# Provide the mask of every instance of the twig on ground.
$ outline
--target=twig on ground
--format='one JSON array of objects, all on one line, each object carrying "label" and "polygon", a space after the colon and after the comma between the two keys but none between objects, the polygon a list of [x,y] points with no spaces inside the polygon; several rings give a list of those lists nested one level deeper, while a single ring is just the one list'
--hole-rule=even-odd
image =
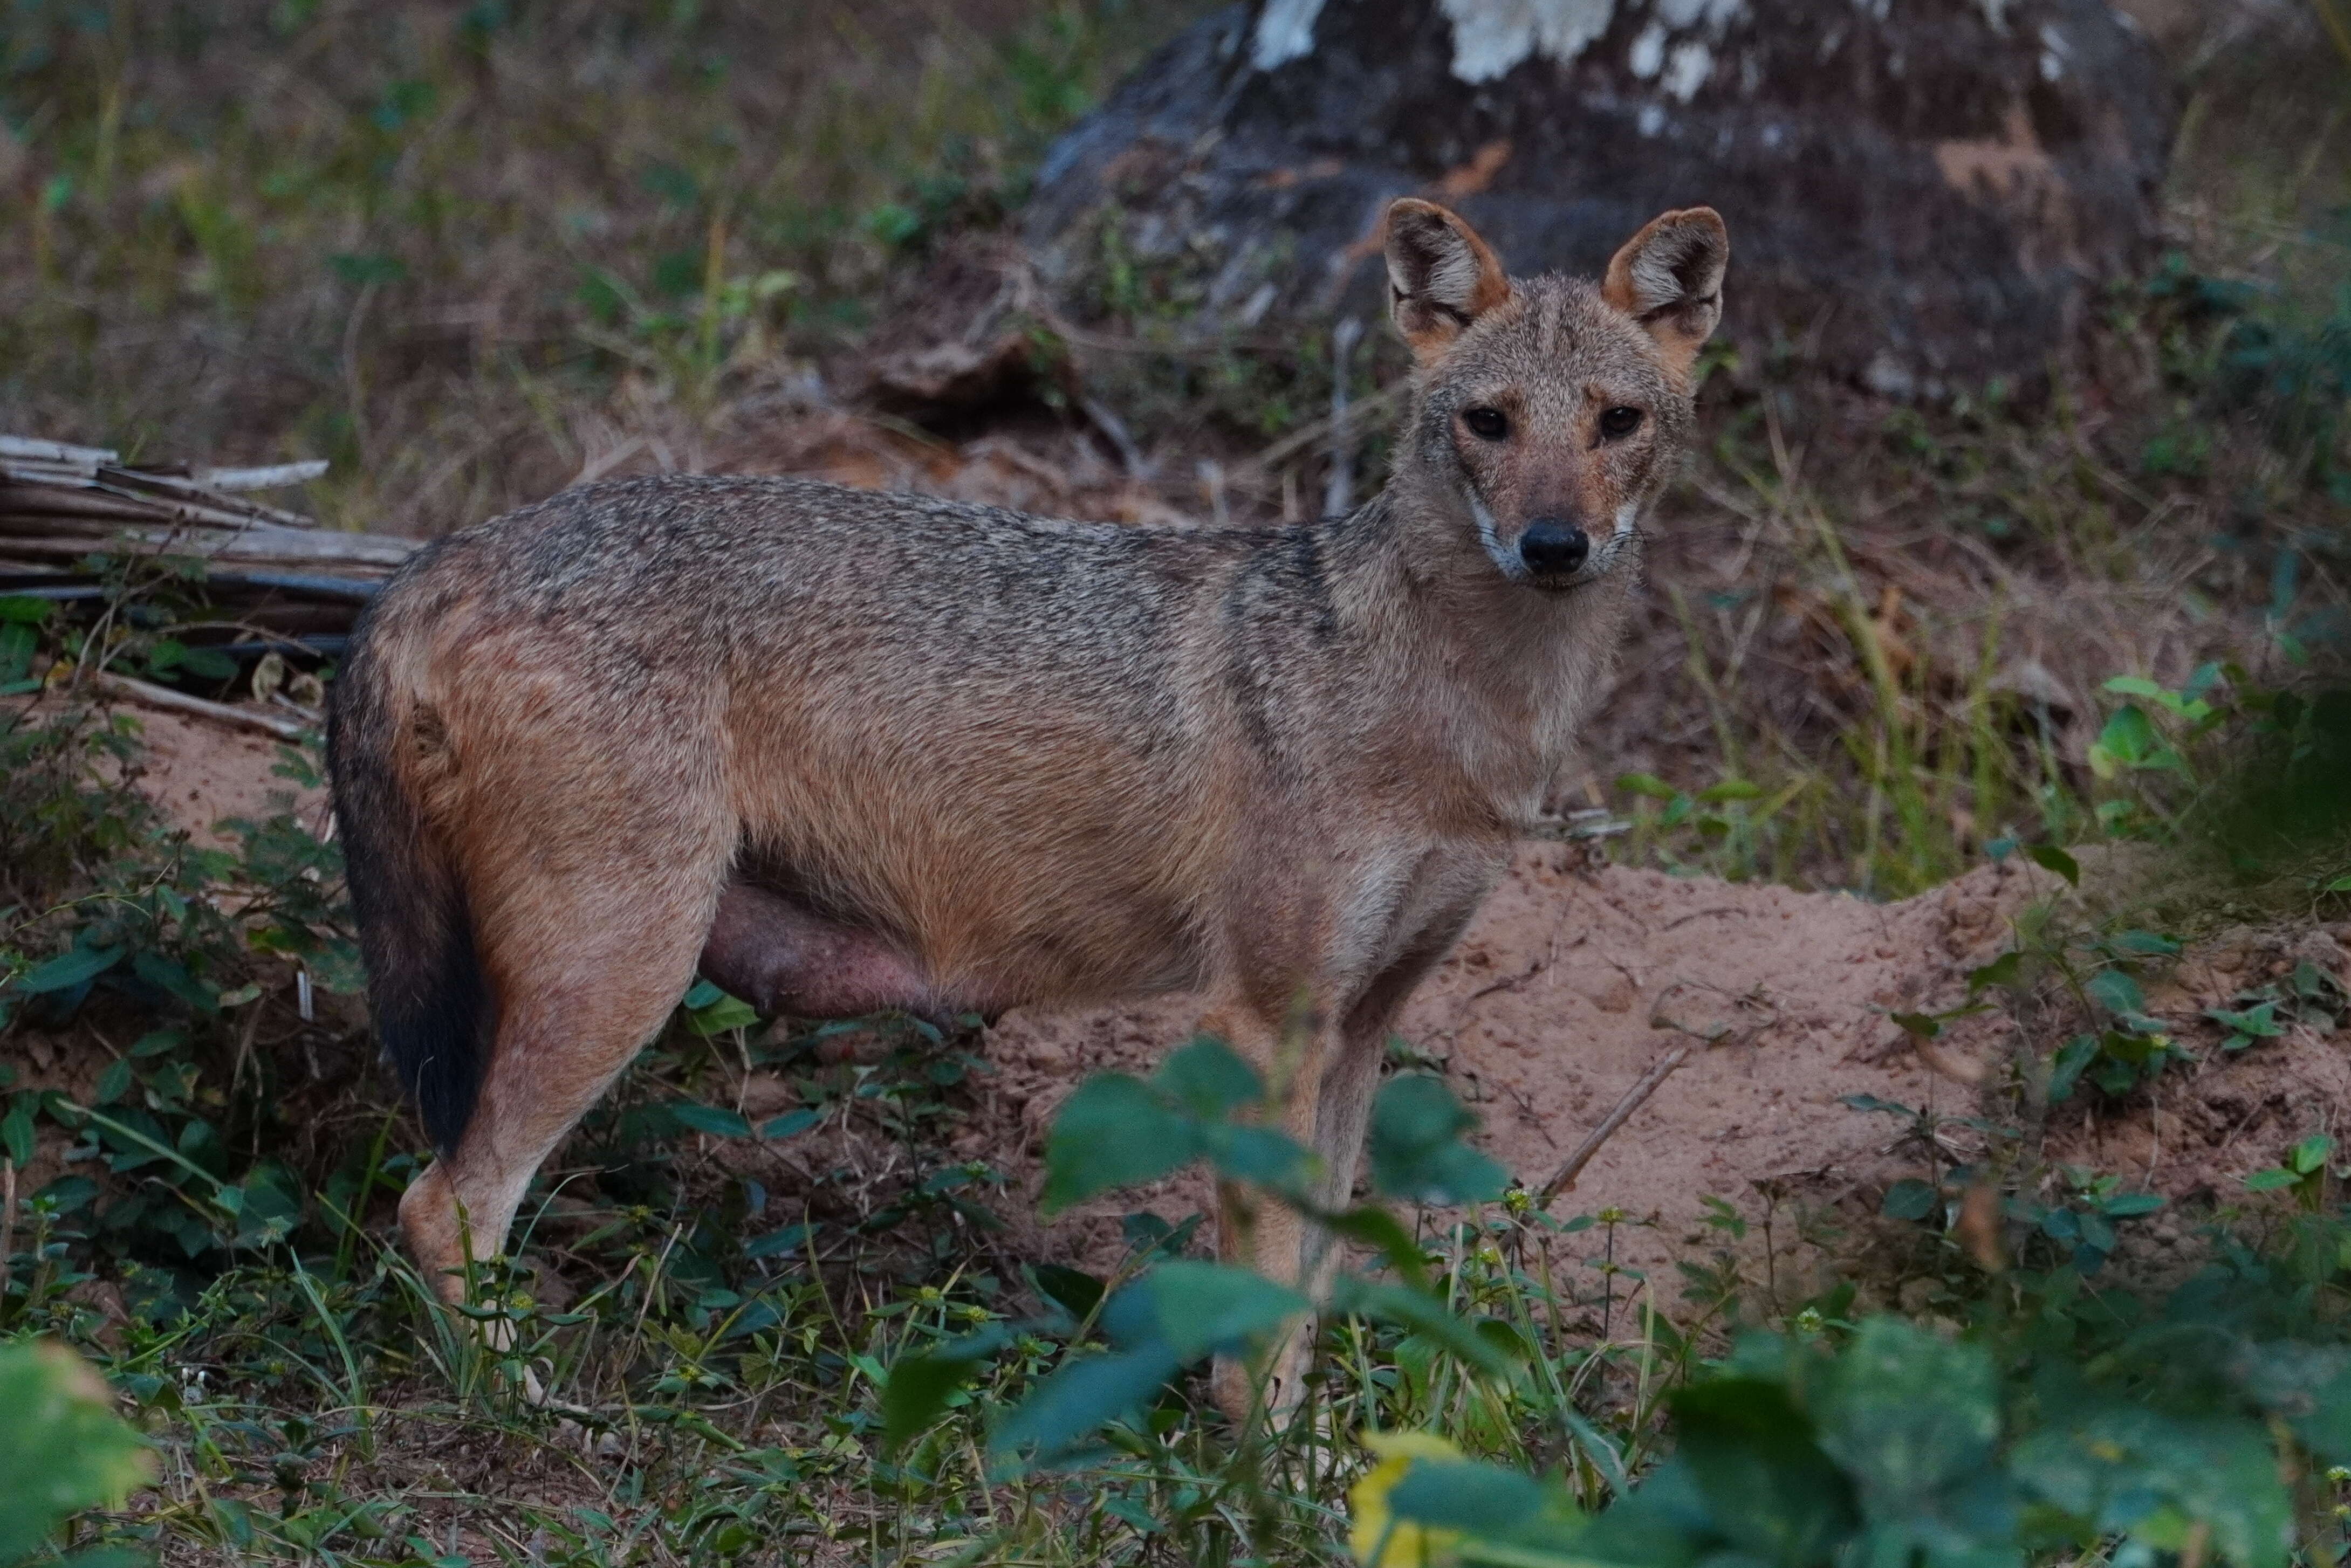
[{"label": "twig on ground", "polygon": [[1615,816],[1604,807],[1571,811],[1557,818],[1541,818],[1520,826],[1517,835],[1520,839],[1571,842],[1596,839],[1619,835],[1631,831],[1632,822]]},{"label": "twig on ground", "polygon": [[15,1162],[12,1157],[0,1157],[0,1306],[5,1304],[10,1282],[16,1202],[16,1178]]},{"label": "twig on ground", "polygon": [[1153,470],[1132,434],[1114,411],[1098,399],[1089,396],[1078,399],[1080,409],[1113,448],[1130,479],[1140,482],[1152,478]]},{"label": "twig on ground", "polygon": [[129,677],[100,671],[91,678],[99,690],[147,706],[214,722],[255,730],[288,742],[298,741],[312,726],[292,718],[210,701]]},{"label": "twig on ground", "polygon": [[1546,1207],[1561,1193],[1573,1189],[1580,1172],[1596,1154],[1602,1146],[1698,1047],[1695,1042],[1677,1046],[1638,1079],[1538,1193],[1538,1206]]}]

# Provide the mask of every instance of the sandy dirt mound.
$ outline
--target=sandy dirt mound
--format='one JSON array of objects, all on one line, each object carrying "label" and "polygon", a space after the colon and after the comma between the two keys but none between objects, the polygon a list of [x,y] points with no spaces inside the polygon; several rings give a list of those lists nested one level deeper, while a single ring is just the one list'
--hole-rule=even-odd
[{"label": "sandy dirt mound", "polygon": [[215,831],[225,818],[264,819],[282,808],[282,797],[292,795],[302,821],[316,830],[323,826],[324,791],[303,788],[273,772],[281,761],[281,744],[262,735],[162,711],[137,708],[121,710],[137,716],[147,749],[139,780],[141,789],[198,845],[232,845],[235,839]]},{"label": "sandy dirt mound", "polygon": [[[1612,867],[1583,870],[1577,853],[1545,846],[1522,851],[1457,951],[1415,998],[1399,1032],[1485,1118],[1479,1141],[1520,1180],[1539,1187],[1647,1070],[1679,1044],[1699,1046],[1602,1147],[1553,1210],[1562,1215],[1613,1207],[1658,1226],[1629,1240],[1635,1267],[1661,1263],[1711,1193],[1750,1207],[1758,1189],[1831,1203],[1912,1170],[1887,1149],[1895,1124],[1841,1103],[1853,1095],[1950,1110],[1972,1109],[1977,1092],[1928,1069],[1886,1013],[1956,1001],[1965,970],[1996,954],[2014,912],[2050,879],[2015,866],[1986,868],[1940,890],[1897,905]],[[1197,1003],[1181,1000],[1064,1018],[1011,1015],[989,1035],[996,1107],[1019,1119],[1016,1143],[1033,1158],[1055,1107],[1089,1071],[1146,1069],[1188,1032]],[[1084,1210],[1035,1239],[1048,1251],[1101,1251],[1113,1233],[1102,1212]],[[1949,1058],[1966,1068],[1994,1030],[1983,1025],[1949,1042]],[[1205,1203],[1207,1189],[1196,1180],[1153,1196],[1164,1210]],[[970,1135],[975,1152],[1015,1130],[981,1126]]]},{"label": "sandy dirt mound", "polygon": [[[1860,1096],[1966,1117],[2008,1069],[2012,1021],[1998,1011],[1959,1021],[1922,1054],[1888,1013],[1951,1008],[1966,999],[1966,973],[2012,946],[2014,917],[2033,900],[2065,895],[2053,877],[2012,859],[1895,905],[1620,867],[1577,868],[1566,851],[1524,850],[1459,947],[1409,1007],[1400,1033],[1485,1118],[1477,1140],[1524,1183],[1540,1187],[1651,1065],[1683,1043],[1699,1046],[1602,1147],[1552,1211],[1562,1216],[1614,1208],[1644,1223],[1619,1238],[1619,1261],[1652,1271],[1687,1255],[1709,1194],[1753,1216],[1768,1204],[1791,1215],[1797,1235],[1820,1220],[1847,1227],[1846,1247],[1862,1244],[1887,1183],[1928,1173],[1929,1157],[1900,1117],[1854,1107]],[[2199,1060],[2119,1105],[2085,1092],[2052,1114],[2042,1157],[2052,1168],[2074,1162],[2189,1203],[2241,1197],[2239,1179],[2310,1132],[2331,1129],[2351,1101],[2351,1039],[2306,1022],[2242,1054],[2225,1054],[2205,1011],[2308,960],[2340,984],[2351,978],[2351,927],[2228,932],[2191,948],[2147,1002]],[[1033,1168],[1053,1110],[1088,1072],[1145,1069],[1187,1033],[1196,1004],[1179,1000],[1080,1016],[1008,1018],[991,1033],[987,1054],[998,1070],[987,1114],[966,1136],[972,1153],[1018,1149],[1024,1197],[1038,1189]],[[1029,1255],[1115,1256],[1114,1211],[1130,1202],[1092,1207],[1014,1241]],[[1986,1152],[1981,1133],[1946,1123],[1936,1159],[1942,1169]],[[1208,1203],[1207,1183],[1194,1179],[1148,1195],[1170,1218]],[[2179,1247],[2194,1222],[2169,1212],[2145,1226],[2141,1253]]]}]

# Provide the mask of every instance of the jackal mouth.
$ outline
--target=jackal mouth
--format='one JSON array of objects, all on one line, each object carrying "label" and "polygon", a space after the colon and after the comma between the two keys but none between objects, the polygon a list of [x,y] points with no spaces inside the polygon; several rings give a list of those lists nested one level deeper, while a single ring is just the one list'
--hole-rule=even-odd
[{"label": "jackal mouth", "polygon": [[1573,571],[1545,573],[1531,571],[1521,564],[1519,580],[1545,594],[1562,597],[1592,586],[1610,576],[1634,549],[1639,534],[1630,508],[1619,515],[1613,532],[1598,542],[1591,550],[1583,563]]},{"label": "jackal mouth", "polygon": [[[1564,594],[1608,576],[1636,542],[1638,504],[1628,504],[1617,509],[1612,532],[1594,544],[1589,543],[1580,528],[1558,528],[1539,520],[1531,528],[1552,527],[1548,551],[1530,548],[1527,535],[1507,544],[1501,538],[1495,515],[1474,489],[1463,493],[1477,529],[1479,543],[1504,579],[1549,594]],[[1544,570],[1543,557],[1547,553],[1580,557],[1572,567],[1562,565]]]}]

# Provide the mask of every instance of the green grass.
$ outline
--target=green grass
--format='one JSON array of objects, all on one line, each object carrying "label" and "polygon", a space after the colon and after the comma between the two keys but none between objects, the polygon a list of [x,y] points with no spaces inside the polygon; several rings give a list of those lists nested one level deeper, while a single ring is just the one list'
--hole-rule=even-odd
[{"label": "green grass", "polygon": [[1043,142],[1181,16],[1106,4],[1014,4],[971,22],[965,8],[906,0],[865,6],[565,5],[500,0],[460,8],[288,1],[207,6],[85,5],[29,0],[0,33],[0,424],[125,448],[262,459],[297,452],[335,461],[311,498],[330,523],[436,533],[556,489],[650,416],[675,462],[718,433],[731,407],[775,389],[869,320],[890,278],[945,225],[991,221],[1017,198]]}]

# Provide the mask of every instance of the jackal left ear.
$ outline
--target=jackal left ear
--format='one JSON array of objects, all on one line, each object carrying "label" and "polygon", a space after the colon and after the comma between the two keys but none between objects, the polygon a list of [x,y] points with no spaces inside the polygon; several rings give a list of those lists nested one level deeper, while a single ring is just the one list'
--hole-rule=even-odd
[{"label": "jackal left ear", "polygon": [[1647,224],[1616,253],[1603,281],[1605,302],[1637,320],[1658,343],[1670,373],[1677,379],[1684,376],[1721,317],[1721,287],[1729,251],[1726,227],[1714,209],[1702,207],[1667,212]]},{"label": "jackal left ear", "polygon": [[1388,209],[1384,254],[1391,286],[1393,320],[1421,365],[1430,364],[1477,318],[1510,298],[1510,283],[1492,250],[1462,219],[1441,206],[1407,197],[1394,202]]}]

